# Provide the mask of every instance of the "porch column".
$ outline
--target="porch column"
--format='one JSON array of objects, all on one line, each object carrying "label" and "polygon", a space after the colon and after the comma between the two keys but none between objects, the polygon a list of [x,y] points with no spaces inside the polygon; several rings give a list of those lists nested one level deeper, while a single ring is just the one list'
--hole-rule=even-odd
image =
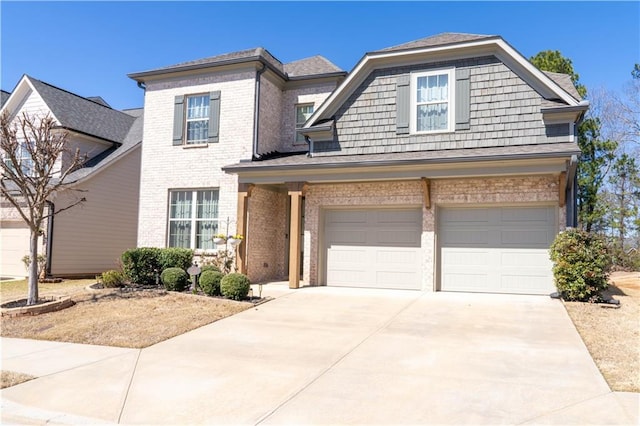
[{"label": "porch column", "polygon": [[239,184],[238,192],[237,215],[237,233],[241,234],[244,238],[237,248],[236,253],[237,253],[236,264],[239,273],[246,274],[247,272],[247,246],[248,242],[247,227],[248,199],[250,196],[252,185]]},{"label": "porch column", "polygon": [[288,191],[291,201],[290,227],[289,236],[290,241],[289,254],[289,288],[294,289],[299,288],[300,274],[300,248],[301,244],[300,240],[301,230],[301,220],[302,190]]}]

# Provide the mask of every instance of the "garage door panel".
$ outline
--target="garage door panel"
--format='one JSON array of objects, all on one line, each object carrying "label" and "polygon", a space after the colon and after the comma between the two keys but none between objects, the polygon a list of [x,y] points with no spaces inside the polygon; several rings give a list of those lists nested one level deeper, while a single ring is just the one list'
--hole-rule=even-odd
[{"label": "garage door panel", "polygon": [[405,247],[420,247],[420,234],[417,234],[415,229],[399,229],[397,230],[379,230],[372,233],[376,238],[370,242],[374,245]]},{"label": "garage door panel", "polygon": [[473,213],[465,210],[459,209],[442,210],[440,213],[440,220],[442,224],[455,224],[455,226],[466,225],[472,225],[485,224],[489,222],[489,210],[487,209],[477,208],[479,209],[473,209]]},{"label": "garage door panel", "polygon": [[448,247],[452,246],[461,247],[469,247],[488,246],[490,235],[488,230],[482,230],[475,228],[477,229],[448,229],[441,232],[440,238],[442,247]]},{"label": "garage door panel", "polygon": [[538,229],[535,228],[531,229],[511,229],[500,231],[501,241],[501,247],[529,247],[548,248],[550,243],[548,242],[549,238],[545,229]]},{"label": "garage door panel", "polygon": [[367,236],[365,230],[339,230],[341,231],[334,230],[329,233],[328,237],[332,244],[342,244],[357,245],[355,244],[365,245],[367,242]]},{"label": "garage door panel", "polygon": [[[469,291],[534,294],[547,294],[555,290],[551,270],[552,265],[548,255],[548,248],[553,240],[557,228],[555,207],[540,206],[542,207],[499,207],[487,209],[460,208],[444,209],[439,211],[440,218],[456,218],[456,222],[449,220],[439,223],[441,289],[448,291]],[[487,217],[487,221],[482,225],[478,225],[475,216]]]},{"label": "garage door panel", "polygon": [[388,211],[381,210],[372,212],[375,216],[374,219],[377,225],[392,224],[396,227],[401,227],[414,228],[416,222],[421,220],[421,210],[407,210],[403,211],[393,210]]},{"label": "garage door panel", "polygon": [[505,207],[500,210],[500,216],[503,223],[517,224],[531,226],[531,225],[535,226],[536,225],[545,227],[548,223],[548,222],[554,218],[553,212],[547,207]]},{"label": "garage door panel", "polygon": [[442,264],[449,266],[461,265],[466,266],[486,266],[489,262],[490,253],[486,251],[457,249],[452,248],[442,250]]},{"label": "garage door panel", "polygon": [[527,275],[519,274],[507,275],[503,274],[501,277],[501,287],[503,292],[514,293],[536,293],[541,288],[545,288],[548,284],[548,275]]},{"label": "garage door panel", "polygon": [[327,215],[327,224],[339,227],[347,227],[352,226],[356,224],[366,225],[367,221],[367,217],[360,214],[356,211],[344,210],[335,210],[337,211],[332,211],[330,215]]},{"label": "garage door panel", "polygon": [[327,252],[326,285],[339,286],[416,289],[421,288],[421,253],[420,242],[422,215],[419,209],[359,209],[350,211],[338,210],[325,212],[325,231]]},{"label": "garage door panel", "polygon": [[481,291],[488,286],[488,274],[481,274],[470,272],[458,271],[460,272],[449,272],[444,274],[443,277],[451,287],[453,291]]},{"label": "garage door panel", "polygon": [[407,289],[420,290],[420,281],[418,272],[400,271],[394,270],[396,271],[377,271],[375,275],[376,282],[381,288],[396,289]]}]

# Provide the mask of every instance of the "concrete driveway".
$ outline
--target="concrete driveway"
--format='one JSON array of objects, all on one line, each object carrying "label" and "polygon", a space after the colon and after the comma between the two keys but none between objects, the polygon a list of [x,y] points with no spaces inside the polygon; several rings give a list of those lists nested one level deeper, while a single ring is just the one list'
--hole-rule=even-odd
[{"label": "concrete driveway", "polygon": [[612,393],[597,369],[560,302],[546,297],[327,288],[319,287],[284,293],[274,301],[142,350],[2,339],[3,369],[36,374],[41,378],[2,391],[3,424],[24,422],[158,424],[537,424],[638,424],[638,395]]}]

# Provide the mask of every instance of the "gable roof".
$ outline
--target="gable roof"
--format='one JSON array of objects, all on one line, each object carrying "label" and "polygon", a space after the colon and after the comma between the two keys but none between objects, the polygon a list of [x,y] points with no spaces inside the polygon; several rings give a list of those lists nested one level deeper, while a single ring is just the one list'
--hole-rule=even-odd
[{"label": "gable roof", "polygon": [[8,99],[11,94],[12,93],[2,90],[0,90],[0,107],[3,106]]},{"label": "gable roof", "polygon": [[491,36],[455,33],[444,33],[381,50],[366,53],[342,83],[309,118],[303,127],[307,129],[324,120],[330,119],[338,109],[369,75],[377,69],[421,63],[438,62],[445,60],[475,56],[495,56],[525,81],[544,98],[559,106],[580,107],[586,109],[589,102],[581,101],[568,91],[564,78],[554,78],[535,67],[521,54],[499,36]]},{"label": "gable roof", "polygon": [[248,49],[180,63],[168,66],[145,71],[128,74],[129,77],[142,83],[146,78],[165,74],[195,70],[257,61],[263,63],[284,80],[308,77],[323,75],[345,75],[345,72],[322,56],[315,56],[284,64],[263,47]]},{"label": "gable roof", "polygon": [[88,99],[28,76],[25,76],[47,105],[55,117],[63,128],[99,138],[111,142],[123,143],[135,119],[129,115],[98,102]]}]

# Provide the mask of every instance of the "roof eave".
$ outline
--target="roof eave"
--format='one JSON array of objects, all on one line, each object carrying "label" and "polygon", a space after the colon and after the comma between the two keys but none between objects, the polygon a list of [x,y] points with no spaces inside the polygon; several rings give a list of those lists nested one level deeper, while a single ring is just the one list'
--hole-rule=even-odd
[{"label": "roof eave", "polygon": [[244,172],[292,170],[321,169],[338,169],[364,167],[408,166],[424,164],[442,164],[465,163],[496,161],[526,160],[539,159],[562,158],[571,158],[571,156],[580,154],[580,150],[576,146],[576,149],[557,152],[516,154],[489,155],[485,156],[440,158],[428,159],[410,159],[394,160],[343,162],[314,164],[262,165],[258,168],[244,165],[240,163],[223,167],[222,170],[227,173],[236,174]]},{"label": "roof eave", "polygon": [[261,63],[270,69],[285,81],[287,78],[286,74],[270,63],[267,59],[260,55],[254,55],[249,57],[230,59],[216,62],[188,65],[165,69],[160,69],[127,74],[128,77],[139,82],[145,82],[146,77],[152,77],[177,73],[182,72],[195,71],[212,68],[255,62]]}]

